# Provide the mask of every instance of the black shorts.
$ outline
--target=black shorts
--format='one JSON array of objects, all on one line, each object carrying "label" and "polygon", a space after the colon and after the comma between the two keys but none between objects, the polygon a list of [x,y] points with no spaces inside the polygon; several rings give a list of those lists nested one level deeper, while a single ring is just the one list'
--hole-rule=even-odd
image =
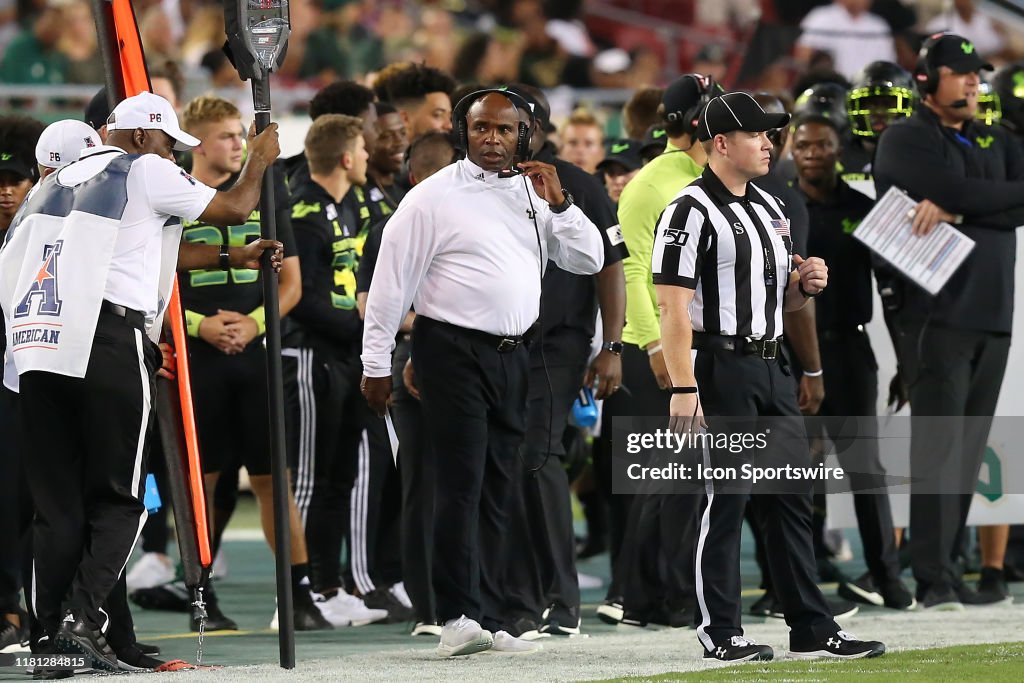
[{"label": "black shorts", "polygon": [[190,340],[190,364],[193,399],[203,472],[207,474],[220,472],[227,467],[244,465],[251,476],[269,475],[271,471],[271,457],[265,353],[262,340],[252,343],[241,354],[225,355],[203,340]]}]

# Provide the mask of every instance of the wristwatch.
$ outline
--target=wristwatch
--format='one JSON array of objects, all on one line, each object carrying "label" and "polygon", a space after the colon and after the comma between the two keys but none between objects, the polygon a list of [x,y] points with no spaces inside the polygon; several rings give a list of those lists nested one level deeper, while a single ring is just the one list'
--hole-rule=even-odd
[{"label": "wristwatch", "polygon": [[549,205],[551,212],[557,214],[562,213],[575,203],[572,195],[563,188],[562,190],[564,198],[563,202],[557,205]]},{"label": "wristwatch", "polygon": [[602,349],[611,353],[617,356],[621,356],[625,345],[620,341],[608,341],[603,343]]},{"label": "wristwatch", "polygon": [[219,258],[219,264],[222,270],[226,271],[231,269],[229,249],[229,245],[225,244],[220,245]]},{"label": "wristwatch", "polygon": [[820,291],[816,293],[812,294],[806,291],[803,286],[802,281],[798,282],[798,289],[802,296],[806,298],[812,298],[816,297],[821,293]]}]

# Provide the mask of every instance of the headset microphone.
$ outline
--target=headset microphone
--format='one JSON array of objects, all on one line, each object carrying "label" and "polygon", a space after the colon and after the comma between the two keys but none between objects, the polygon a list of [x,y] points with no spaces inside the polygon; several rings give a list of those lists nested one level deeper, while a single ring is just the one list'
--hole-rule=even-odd
[{"label": "headset microphone", "polygon": [[510,178],[523,174],[522,170],[514,167],[509,169],[505,169],[498,171],[497,176],[500,178]]},{"label": "headset microphone", "polygon": [[963,108],[968,108],[968,99],[960,99],[953,102],[948,106],[958,109]]}]

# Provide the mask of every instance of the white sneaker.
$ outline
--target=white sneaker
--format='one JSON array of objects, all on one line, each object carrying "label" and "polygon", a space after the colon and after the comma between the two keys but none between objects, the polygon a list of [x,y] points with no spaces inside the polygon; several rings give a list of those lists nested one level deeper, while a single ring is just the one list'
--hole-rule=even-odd
[{"label": "white sneaker", "polygon": [[417,622],[412,630],[411,635],[414,636],[428,635],[438,637],[442,635],[442,626],[435,623]]},{"label": "white sneaker", "polygon": [[212,566],[211,578],[214,580],[222,580],[228,576],[228,560],[222,545],[215,556]]},{"label": "white sneaker", "polygon": [[153,552],[146,552],[140,558],[132,567],[126,577],[127,590],[131,592],[140,589],[156,587],[173,581],[175,577],[174,563],[166,554]]},{"label": "white sneaker", "polygon": [[442,629],[440,641],[437,647],[438,654],[443,657],[450,657],[462,655],[469,655],[490,649],[494,643],[494,639],[489,631],[482,629],[479,623],[462,615],[458,619],[447,622]]},{"label": "white sneaker", "polygon": [[278,608],[276,608],[270,623],[269,628],[274,631],[279,631],[279,613]]},{"label": "white sneaker", "polygon": [[602,587],[603,583],[602,579],[598,577],[578,572],[578,586],[580,590],[595,589]]},{"label": "white sneaker", "polygon": [[413,609],[413,603],[408,595],[403,582],[399,582],[392,585],[388,590],[403,606],[409,609]]},{"label": "white sneaker", "polygon": [[493,645],[490,651],[507,653],[520,654],[535,652],[542,649],[542,644],[520,638],[515,637],[504,631],[498,631],[493,638]]},{"label": "white sneaker", "polygon": [[344,626],[362,626],[386,619],[388,615],[387,610],[367,608],[362,599],[349,594],[340,588],[334,597],[328,599],[321,595],[314,594],[314,601],[325,618],[335,627]]}]

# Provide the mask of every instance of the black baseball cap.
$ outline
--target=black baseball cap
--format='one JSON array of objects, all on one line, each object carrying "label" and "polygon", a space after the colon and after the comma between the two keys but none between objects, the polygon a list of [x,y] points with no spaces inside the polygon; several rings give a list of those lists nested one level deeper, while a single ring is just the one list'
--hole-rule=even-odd
[{"label": "black baseball cap", "polygon": [[640,142],[636,140],[623,138],[612,141],[607,144],[605,148],[605,158],[596,166],[599,171],[605,166],[614,163],[618,163],[627,169],[627,171],[633,171],[642,167],[643,163],[640,154]]},{"label": "black baseball cap", "polygon": [[659,154],[665,150],[667,141],[667,133],[663,125],[659,124],[654,124],[648,128],[638,150],[639,154],[642,156],[646,153],[652,152],[656,149]]},{"label": "black baseball cap", "polygon": [[954,34],[936,34],[930,37],[935,41],[928,50],[927,59],[930,66],[936,69],[941,66],[948,67],[958,74],[973,73],[983,70],[993,70],[994,67],[979,56],[973,43],[964,37]]},{"label": "black baseball cap", "polygon": [[786,113],[768,114],[749,93],[735,92],[716,97],[709,102],[701,116],[701,120],[698,130],[698,136],[701,141],[707,141],[719,134],[724,134],[736,131],[763,132],[784,127],[790,121],[790,115]]},{"label": "black baseball cap", "polygon": [[537,126],[545,132],[551,133],[556,130],[550,120],[550,111],[533,95],[526,89],[514,84],[506,88],[508,91],[520,96],[530,104],[532,109]]},{"label": "black baseball cap", "polygon": [[0,172],[9,172],[14,173],[24,178],[34,180],[36,176],[32,165],[18,155],[13,152],[0,149]]},{"label": "black baseball cap", "polygon": [[667,86],[662,95],[662,104],[664,108],[663,117],[666,121],[672,121],[683,116],[686,112],[698,104],[706,89],[701,87],[702,79],[709,78],[698,74],[686,74],[677,78]]},{"label": "black baseball cap", "polygon": [[92,98],[86,107],[84,114],[84,120],[92,129],[97,130],[106,125],[111,112],[107,97],[106,89],[103,88]]}]

